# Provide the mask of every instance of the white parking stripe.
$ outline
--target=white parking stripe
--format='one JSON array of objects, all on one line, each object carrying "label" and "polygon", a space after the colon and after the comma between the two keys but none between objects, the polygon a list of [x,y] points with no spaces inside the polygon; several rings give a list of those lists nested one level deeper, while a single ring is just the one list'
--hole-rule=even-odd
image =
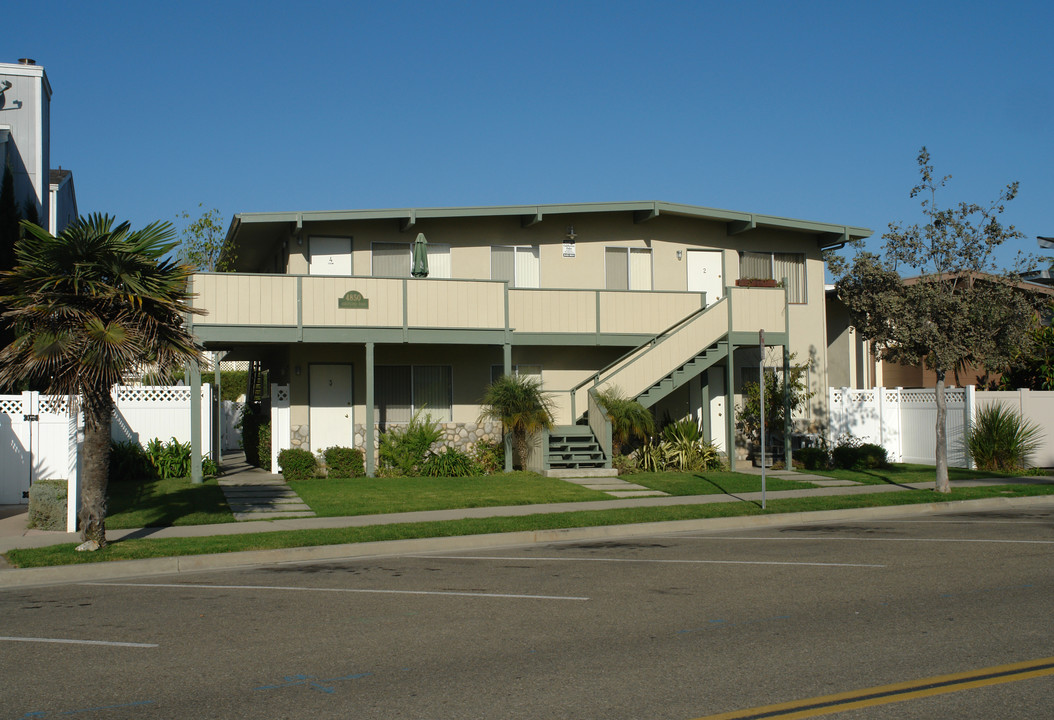
[{"label": "white parking stripe", "polygon": [[589,597],[492,593],[474,592],[394,590],[343,588],[323,588],[280,586],[194,584],[125,583],[97,582],[79,584],[86,585],[117,587],[129,587],[218,589],[235,590],[267,590],[381,594],[426,595],[520,599],[563,600],[588,601]]},{"label": "white parking stripe", "polygon": [[704,560],[671,560],[620,558],[572,557],[503,556],[461,556],[439,555],[407,555],[403,557],[436,559],[478,560],[499,561],[564,561],[589,562],[634,563],[675,564],[707,564],[752,565],[805,566],[836,567],[852,567],[883,568],[887,565],[877,564],[798,562],[760,561]]},{"label": "white parking stripe", "polygon": [[0,641],[24,642],[35,643],[49,643],[68,644],[91,645],[123,647],[150,648],[160,647],[156,644],[124,642],[50,638],[14,637],[0,636]]}]

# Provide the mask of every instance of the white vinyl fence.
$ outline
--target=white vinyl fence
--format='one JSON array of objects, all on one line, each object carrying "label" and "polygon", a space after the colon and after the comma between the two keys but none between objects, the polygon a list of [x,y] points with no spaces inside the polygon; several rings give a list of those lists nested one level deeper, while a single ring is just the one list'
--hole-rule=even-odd
[{"label": "white vinyl fence", "polygon": [[[0,505],[28,503],[28,490],[33,481],[47,479],[63,479],[68,481],[68,507],[67,528],[72,533],[76,528],[77,501],[79,497],[78,472],[80,444],[83,440],[83,415],[69,413],[70,398],[66,396],[46,396],[31,391],[18,395],[0,396]],[[114,391],[115,405],[111,434],[114,441],[133,440],[144,446],[155,437],[167,442],[174,437],[182,443],[191,440],[190,408],[191,388],[187,386],[117,386]],[[213,456],[212,389],[208,384],[202,386],[201,446],[203,454]]]},{"label": "white vinyl fence", "polygon": [[[866,390],[830,387],[828,400],[829,416],[829,437],[832,443],[847,435],[883,446],[891,462],[935,464],[935,444],[936,409],[934,389],[875,388]],[[970,427],[979,409],[994,403],[1016,410],[1027,420],[1038,426],[1042,434],[1041,446],[1030,460],[1032,466],[1054,467],[1054,434],[1047,430],[1054,426],[1054,392],[1022,390],[1012,391],[978,391],[972,386],[946,389],[947,411],[946,429],[949,465],[953,467],[971,467],[971,462],[964,444],[966,429]]]}]

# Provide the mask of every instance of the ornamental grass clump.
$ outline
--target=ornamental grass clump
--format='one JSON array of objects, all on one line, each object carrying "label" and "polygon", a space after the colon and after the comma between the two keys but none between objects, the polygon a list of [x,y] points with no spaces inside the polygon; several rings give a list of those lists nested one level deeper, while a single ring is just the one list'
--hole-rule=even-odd
[{"label": "ornamental grass clump", "polygon": [[1029,457],[1041,446],[1042,432],[1037,425],[1023,418],[1019,412],[994,404],[981,408],[978,412],[972,428],[967,432],[965,440],[966,448],[979,469],[994,471],[1012,471],[1027,468]]}]

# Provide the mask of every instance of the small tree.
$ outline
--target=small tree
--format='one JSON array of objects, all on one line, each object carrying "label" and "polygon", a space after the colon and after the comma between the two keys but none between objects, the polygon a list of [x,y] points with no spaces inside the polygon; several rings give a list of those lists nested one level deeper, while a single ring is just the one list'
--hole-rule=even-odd
[{"label": "small tree", "polygon": [[487,387],[484,396],[480,401],[481,407],[480,421],[487,419],[501,421],[504,431],[512,433],[517,456],[521,468],[526,470],[528,450],[527,439],[529,435],[543,429],[550,429],[553,425],[553,401],[551,396],[541,391],[541,381],[526,375],[503,375]]},{"label": "small tree", "polygon": [[[201,217],[191,220],[190,213],[184,212],[176,217],[189,222],[182,228],[180,253],[185,263],[202,272],[228,272],[234,270],[235,256],[230,252],[224,252],[226,233],[222,215],[217,208],[202,211]],[[199,208],[204,208],[203,203],[199,203]]]},{"label": "small tree", "polygon": [[598,393],[597,398],[612,426],[612,452],[614,456],[621,455],[622,446],[632,438],[645,439],[651,436],[655,431],[655,425],[652,413],[639,402],[626,396],[616,385]]},{"label": "small tree", "polygon": [[[1029,330],[1040,299],[1022,287],[1019,274],[996,268],[993,253],[1005,241],[1023,237],[1012,225],[1004,226],[999,219],[1007,203],[1017,195],[1018,183],[1009,184],[990,205],[963,202],[944,209],[937,204],[937,193],[951,177],[935,178],[928,151],[923,146],[917,158],[921,180],[911,191],[911,197],[920,196],[925,223],[906,226],[893,222],[885,234],[884,257],[860,251],[836,283],[839,298],[846,304],[852,325],[871,342],[878,358],[906,365],[924,363],[936,373],[936,490],[949,493],[947,461],[945,375],[969,364],[980,367],[1005,367],[1019,350],[1030,343]],[[905,282],[897,272],[903,266],[920,276]]]},{"label": "small tree", "polygon": [[[773,439],[784,436],[787,407],[792,413],[804,410],[808,401],[814,394],[807,388],[807,364],[790,364],[789,373],[765,372],[765,430],[766,438]],[[745,436],[746,440],[756,446],[760,446],[761,414],[761,397],[759,382],[746,382],[743,386],[743,404],[736,412],[736,422],[738,430]]]}]

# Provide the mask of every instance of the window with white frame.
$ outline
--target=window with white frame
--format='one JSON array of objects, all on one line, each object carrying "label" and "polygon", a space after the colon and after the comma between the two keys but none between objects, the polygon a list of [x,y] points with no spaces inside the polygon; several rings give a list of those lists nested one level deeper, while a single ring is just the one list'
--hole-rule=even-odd
[{"label": "window with white frame", "polygon": [[[517,364],[511,366],[512,375],[522,375],[530,377],[536,380],[541,386],[542,380],[542,366],[534,364]],[[504,365],[492,365],[491,374],[491,382],[498,380],[504,373]]]},{"label": "window with white frame", "polygon": [[407,424],[418,409],[431,415],[432,419],[441,422],[450,422],[452,418],[452,366],[402,365],[377,365],[375,369],[375,408],[378,424],[384,427],[393,424]]},{"label": "window with white frame", "polygon": [[652,290],[652,254],[650,248],[606,247],[605,252],[605,267],[606,281],[605,288],[613,290]]},{"label": "window with white frame", "polygon": [[754,252],[740,252],[740,278],[773,279],[780,283],[786,277],[790,303],[807,303],[805,269],[805,255],[800,253]]},{"label": "window with white frame", "polygon": [[524,288],[540,288],[539,246],[492,246],[491,250],[492,270],[491,279],[509,282],[511,287]]},{"label": "window with white frame", "polygon": [[[413,243],[373,242],[372,247],[372,276],[377,277],[410,277],[412,268],[412,253]],[[428,262],[428,278],[451,278],[450,244],[428,243],[426,247]]]}]

